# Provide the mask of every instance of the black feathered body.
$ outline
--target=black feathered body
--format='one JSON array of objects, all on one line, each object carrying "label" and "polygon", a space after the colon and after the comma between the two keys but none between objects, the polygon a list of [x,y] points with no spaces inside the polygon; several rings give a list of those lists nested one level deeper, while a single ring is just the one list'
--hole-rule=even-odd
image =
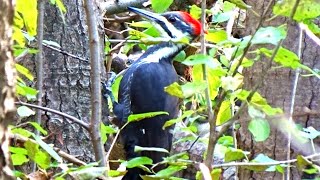
[{"label": "black feathered body", "polygon": [[[166,128],[165,130],[161,129],[166,121],[177,117],[179,109],[179,98],[170,95],[164,91],[165,87],[173,83],[178,81],[178,76],[172,64],[173,59],[183,47],[169,42],[156,45],[150,48],[136,61],[130,66],[124,75],[120,83],[118,98],[118,103],[115,114],[123,124],[127,121],[128,116],[131,114],[135,114],[151,112],[164,111],[169,113],[169,115],[161,115],[135,122],[129,123],[122,131],[120,135],[121,140],[126,152],[127,159],[131,159],[138,156],[147,156],[152,159],[154,164],[161,161],[165,154],[163,153],[149,151],[138,154],[134,152],[134,146],[151,147],[158,147],[166,149],[170,151],[172,143],[172,127]],[[132,169],[126,174],[127,179],[136,179],[131,176],[136,176],[138,169]]]}]

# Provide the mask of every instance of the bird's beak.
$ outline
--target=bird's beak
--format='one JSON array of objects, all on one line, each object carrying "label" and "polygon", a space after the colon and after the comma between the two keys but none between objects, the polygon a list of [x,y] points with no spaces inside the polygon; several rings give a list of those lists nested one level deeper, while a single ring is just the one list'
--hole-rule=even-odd
[{"label": "bird's beak", "polygon": [[162,16],[158,14],[154,13],[141,9],[133,7],[130,7],[129,5],[128,10],[130,11],[140,15],[141,16],[149,20],[153,21],[157,23],[164,20],[165,18]]}]

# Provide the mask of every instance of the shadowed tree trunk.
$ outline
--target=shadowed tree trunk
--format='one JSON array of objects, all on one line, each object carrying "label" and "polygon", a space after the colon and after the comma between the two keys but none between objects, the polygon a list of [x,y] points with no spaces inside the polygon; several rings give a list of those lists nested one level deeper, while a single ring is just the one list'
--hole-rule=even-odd
[{"label": "shadowed tree trunk", "polygon": [[[284,68],[274,68],[268,72],[258,92],[267,99],[270,105],[274,107],[279,107],[283,109],[285,114],[288,115],[290,111],[291,100],[292,96],[292,89],[294,82],[295,70]],[[278,127],[276,121],[272,127],[271,136],[264,142],[256,143],[248,130],[248,121],[244,122],[244,119],[250,119],[241,117],[241,126],[238,139],[239,143],[239,148],[251,152],[250,157],[255,158],[259,153],[263,153],[276,160],[286,160],[287,146],[288,140],[287,135],[282,133],[280,129],[286,129],[287,127]],[[320,98],[319,93],[320,89],[318,85],[320,81],[314,77],[303,77],[299,76],[298,86],[295,99],[294,114],[294,121],[304,127],[312,126],[316,129],[320,127],[316,122],[318,118],[305,113],[305,109],[309,109],[315,111],[319,110],[319,102]],[[301,60],[303,64],[313,68],[319,69],[320,63],[317,59],[320,54],[320,47],[315,44],[310,38],[303,35]],[[255,66],[244,72],[244,88],[249,90],[253,88],[257,82],[259,75],[262,71],[262,67],[266,68],[267,59],[263,58],[260,62],[255,64]],[[290,22],[288,26],[289,31],[286,39],[282,45],[294,52],[298,52],[299,34],[299,28],[296,23]],[[282,174],[273,172],[263,172],[259,173],[239,168],[239,178],[244,180],[251,179],[282,179]],[[247,16],[245,35],[251,34],[255,31],[259,18],[250,12]],[[246,0],[247,4],[251,5],[254,11],[259,12],[264,11],[269,1],[264,1]],[[310,148],[302,148],[291,146],[291,157],[295,159],[297,154],[310,155],[311,151],[310,143],[305,146]],[[262,26],[270,25],[275,26],[286,23],[289,20],[285,18],[276,18],[276,19]],[[297,171],[296,167],[291,167],[291,179],[301,179],[301,174]],[[268,17],[271,17],[271,10]]]},{"label": "shadowed tree trunk", "polygon": [[11,0],[0,0],[0,58],[0,180],[8,180],[15,179],[13,175],[12,169],[12,165],[10,157],[9,148],[9,139],[8,130],[7,126],[13,121],[16,113],[16,109],[14,104],[15,96],[16,72],[14,68],[14,64],[12,50],[11,48],[12,44],[11,36],[12,37],[13,11],[13,5]]}]

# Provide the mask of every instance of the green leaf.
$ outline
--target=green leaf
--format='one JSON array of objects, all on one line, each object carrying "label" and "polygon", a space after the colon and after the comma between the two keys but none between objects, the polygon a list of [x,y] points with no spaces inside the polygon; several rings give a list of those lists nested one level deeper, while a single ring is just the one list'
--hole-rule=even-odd
[{"label": "green leaf", "polygon": [[222,169],[220,168],[216,168],[212,170],[210,174],[211,174],[212,180],[220,180],[222,172]]},{"label": "green leaf", "polygon": [[37,6],[37,0],[17,0],[15,10],[20,14],[24,21],[24,24],[28,33],[33,36],[36,35],[37,31],[37,13],[38,15]]},{"label": "green leaf", "polygon": [[[304,21],[302,20],[317,18],[319,15],[320,17],[320,4],[318,0],[301,0],[294,15],[293,19],[299,22]],[[273,13],[277,15],[280,15],[288,17],[290,16],[294,5],[291,0],[280,0],[282,1],[277,1],[275,5],[273,7]]]},{"label": "green leaf", "polygon": [[226,12],[224,12],[216,14],[213,15],[212,20],[213,23],[221,23],[229,20],[232,15],[234,15],[234,12],[230,11]]},{"label": "green leaf", "polygon": [[32,88],[27,86],[22,83],[18,82],[16,86],[16,92],[21,95],[27,97],[28,100],[31,100],[36,99],[36,96],[38,92],[36,89]]},{"label": "green leaf", "polygon": [[151,5],[153,10],[158,13],[162,13],[166,11],[170,6],[173,2],[173,0],[151,0]]},{"label": "green leaf", "polygon": [[184,61],[182,63],[188,66],[192,66],[201,64],[205,64],[209,67],[213,69],[215,69],[221,67],[221,63],[219,61],[208,55],[200,54],[195,54],[190,56]]},{"label": "green leaf", "polygon": [[164,88],[164,91],[173,96],[175,96],[181,99],[185,98],[184,97],[183,90],[182,92],[182,87],[176,82],[173,83],[168,86]]},{"label": "green leaf", "polygon": [[13,29],[13,34],[12,39],[15,40],[13,41],[19,45],[19,46],[24,48],[25,46],[25,38],[21,30],[21,29],[18,28],[14,26]]},{"label": "green leaf", "polygon": [[223,101],[220,108],[218,113],[217,116],[216,124],[217,126],[221,125],[226,122],[230,119],[232,115],[231,110],[231,104],[229,100],[225,100],[227,101]]},{"label": "green leaf", "polygon": [[235,6],[236,4],[238,8],[239,7],[241,9],[247,9],[252,7],[246,4],[246,3],[241,0],[228,0],[231,2],[235,4]]},{"label": "green leaf", "polygon": [[138,167],[142,165],[152,165],[152,161],[153,163],[152,159],[151,159],[147,157],[138,157],[134,158],[128,161],[124,162],[124,164],[125,164],[127,168],[131,168]]},{"label": "green leaf", "polygon": [[[249,162],[260,163],[276,163],[279,161],[276,161],[263,154],[259,154],[256,158]],[[266,165],[260,165],[258,166],[243,166],[247,169],[255,171],[264,171],[268,168],[270,167]]]},{"label": "green leaf", "polygon": [[243,76],[239,74],[236,75],[232,77],[233,76],[225,76],[221,77],[221,86],[224,90],[228,91],[229,90],[234,91],[236,90],[242,85],[243,81]]},{"label": "green leaf", "polygon": [[222,30],[209,30],[208,34],[205,35],[205,39],[210,42],[215,43],[217,43],[227,40],[227,35],[226,31]]},{"label": "green leaf", "polygon": [[47,131],[42,128],[38,123],[34,122],[28,122],[29,125],[30,123],[33,127],[44,135],[47,135],[48,134]]},{"label": "green leaf", "polygon": [[22,136],[27,137],[27,138],[31,136],[33,133],[29,131],[22,128],[14,128],[10,131],[14,134],[18,134]]},{"label": "green leaf", "polygon": [[193,18],[198,19],[202,18],[201,17],[202,12],[201,8],[193,4],[190,9],[190,14]]},{"label": "green leaf", "polygon": [[[255,92],[251,99],[250,103],[249,104],[260,110],[261,110],[266,114],[270,116],[276,115],[277,114],[282,113],[282,110],[279,108],[274,108],[272,107],[268,104],[266,99],[261,96],[258,92]],[[243,101],[247,101],[247,97],[249,96],[250,92],[250,91],[243,90],[236,92],[236,97],[241,100]]]},{"label": "green leaf", "polygon": [[158,112],[152,112],[137,114],[133,114],[129,115],[128,119],[128,123],[129,122],[139,121],[147,118],[150,118],[161,115],[169,115],[168,112],[164,112],[160,111]]},{"label": "green leaf", "polygon": [[111,89],[112,87],[112,93],[114,96],[117,102],[118,100],[118,95],[119,87],[121,80],[123,76],[118,76],[120,77],[117,77],[112,85]]},{"label": "green leaf", "polygon": [[11,153],[19,154],[26,155],[27,155],[27,150],[25,148],[17,147],[11,147],[10,145],[9,149]]},{"label": "green leaf", "polygon": [[[208,68],[207,71],[208,76],[207,76],[209,87],[211,101],[212,99],[213,101],[218,94],[218,91],[221,85],[221,81],[220,77],[224,75],[220,70],[223,68],[219,67],[218,69],[214,69]],[[203,81],[203,72],[202,65],[194,65],[192,71],[194,82],[201,81],[199,82]]]},{"label": "green leaf", "polygon": [[270,133],[270,126],[268,122],[264,119],[256,118],[258,119],[252,119],[249,123],[248,128],[250,132],[251,132],[254,137],[255,141],[260,142],[260,141],[264,141],[269,137]]},{"label": "green leaf", "polygon": [[28,117],[36,114],[35,113],[35,112],[28,107],[26,106],[21,106],[17,108],[17,112],[18,114],[21,118]]},{"label": "green leaf", "polygon": [[28,69],[21,65],[17,63],[15,63],[15,66],[16,70],[27,78],[32,81],[34,80],[34,78],[32,74]]},{"label": "green leaf", "polygon": [[123,171],[111,170],[106,171],[108,172],[108,177],[113,177],[124,176],[126,173],[126,171]]},{"label": "green leaf", "polygon": [[[300,60],[299,59],[297,55],[291,51],[282,47],[280,47],[274,59],[274,61],[280,64],[285,67],[289,67],[290,68],[295,69],[301,66]],[[270,50],[265,48],[261,48],[260,51],[266,55],[267,57],[271,58],[272,54],[273,54],[273,50]]]},{"label": "green leaf", "polygon": [[168,150],[164,149],[165,148],[151,147],[147,147],[135,146],[134,151],[135,152],[147,151],[151,151],[160,152],[167,153],[169,154]]},{"label": "green leaf", "polygon": [[82,180],[90,180],[97,179],[97,177],[102,176],[106,173],[107,169],[107,167],[92,167],[92,166],[90,167],[80,168],[77,170],[70,173],[72,175],[73,179]]},{"label": "green leaf", "polygon": [[25,156],[27,155],[19,154],[12,154],[11,156],[12,162],[14,166],[19,165],[21,165],[29,161],[29,159]]},{"label": "green leaf", "polygon": [[319,136],[320,136],[320,132],[318,131],[313,127],[309,126],[308,128],[303,128],[303,132],[301,132],[301,134],[302,136],[312,140]]},{"label": "green leaf", "polygon": [[168,178],[177,172],[187,168],[186,166],[173,166],[171,165],[165,169],[160,170],[160,171],[155,174],[155,177],[166,178]]},{"label": "green leaf", "polygon": [[319,25],[315,24],[312,20],[308,19],[306,20],[305,21],[304,19],[303,24],[307,25],[310,30],[316,35],[319,36],[320,34],[320,29]]},{"label": "green leaf", "polygon": [[63,3],[62,0],[55,0],[56,4],[56,5],[58,8],[62,13],[66,13],[67,9],[66,11],[66,8]]},{"label": "green leaf", "polygon": [[59,48],[61,48],[60,44],[59,44],[56,42],[55,41],[43,40],[43,43],[47,45]]},{"label": "green leaf", "polygon": [[312,162],[310,161],[306,158],[304,156],[298,155],[297,158],[297,168],[301,171],[307,168],[307,167],[312,165]]},{"label": "green leaf", "polygon": [[107,137],[107,135],[116,133],[118,131],[115,129],[110,125],[107,126],[102,123],[101,122],[100,131],[103,145],[104,144],[105,144],[107,140],[108,135]]},{"label": "green leaf", "polygon": [[259,29],[255,35],[252,40],[252,44],[265,44],[269,43],[270,44],[277,45],[279,41],[286,38],[287,30],[286,26],[281,25],[283,26],[274,27],[272,26],[259,28]]},{"label": "green leaf", "polygon": [[191,116],[194,112],[193,110],[188,110],[190,111],[185,111],[182,116],[179,117],[175,119],[173,119],[166,121],[162,128],[164,130],[165,128],[170,126],[178,122],[180,122],[187,117]]},{"label": "green leaf", "polygon": [[260,118],[264,119],[265,117],[265,113],[264,113],[253,106],[249,105],[248,108],[248,113],[251,118]]},{"label": "green leaf", "polygon": [[45,169],[49,168],[50,164],[51,157],[50,156],[48,153],[44,152],[39,149],[39,145],[34,143],[29,140],[28,141],[24,143],[25,148],[27,149],[29,158],[31,159],[38,164],[41,168]]},{"label": "green leaf", "polygon": [[233,137],[231,136],[223,136],[218,139],[218,144],[220,144],[227,147],[231,147],[234,146]]},{"label": "green leaf", "polygon": [[228,162],[240,160],[245,158],[246,156],[244,151],[240,149],[228,148],[227,153],[226,151],[224,159],[226,163],[227,162]]},{"label": "green leaf", "polygon": [[47,144],[43,141],[41,139],[39,136],[33,135],[34,138],[39,145],[52,157],[58,162],[61,163],[63,162],[61,157],[54,151],[52,147]]}]

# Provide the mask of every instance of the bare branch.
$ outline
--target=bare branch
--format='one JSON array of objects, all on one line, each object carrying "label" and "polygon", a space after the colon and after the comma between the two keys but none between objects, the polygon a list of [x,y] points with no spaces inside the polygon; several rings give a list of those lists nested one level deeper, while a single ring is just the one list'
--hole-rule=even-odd
[{"label": "bare branch", "polygon": [[29,107],[38,109],[49,112],[59,115],[68,119],[77,124],[81,126],[87,130],[89,130],[89,125],[83,121],[82,121],[79,119],[65,113],[49,108],[41,106],[36,105],[23,102],[15,102],[16,105],[21,105]]},{"label": "bare branch", "polygon": [[104,12],[103,15],[110,15],[119,13],[127,11],[126,7],[127,8],[129,6],[139,7],[143,7],[143,3],[147,2],[148,0],[114,0],[110,0],[103,2],[99,4],[99,8]]},{"label": "bare branch", "polygon": [[103,145],[100,133],[101,115],[101,110],[102,106],[101,101],[101,79],[100,75],[101,69],[101,64],[100,66],[101,58],[100,41],[99,37],[97,19],[94,10],[95,5],[93,0],[85,0],[84,3],[88,27],[89,37],[91,72],[90,70],[91,90],[91,117],[89,130],[94,151],[95,155],[95,160],[98,161],[100,166],[106,166],[106,164]]}]

